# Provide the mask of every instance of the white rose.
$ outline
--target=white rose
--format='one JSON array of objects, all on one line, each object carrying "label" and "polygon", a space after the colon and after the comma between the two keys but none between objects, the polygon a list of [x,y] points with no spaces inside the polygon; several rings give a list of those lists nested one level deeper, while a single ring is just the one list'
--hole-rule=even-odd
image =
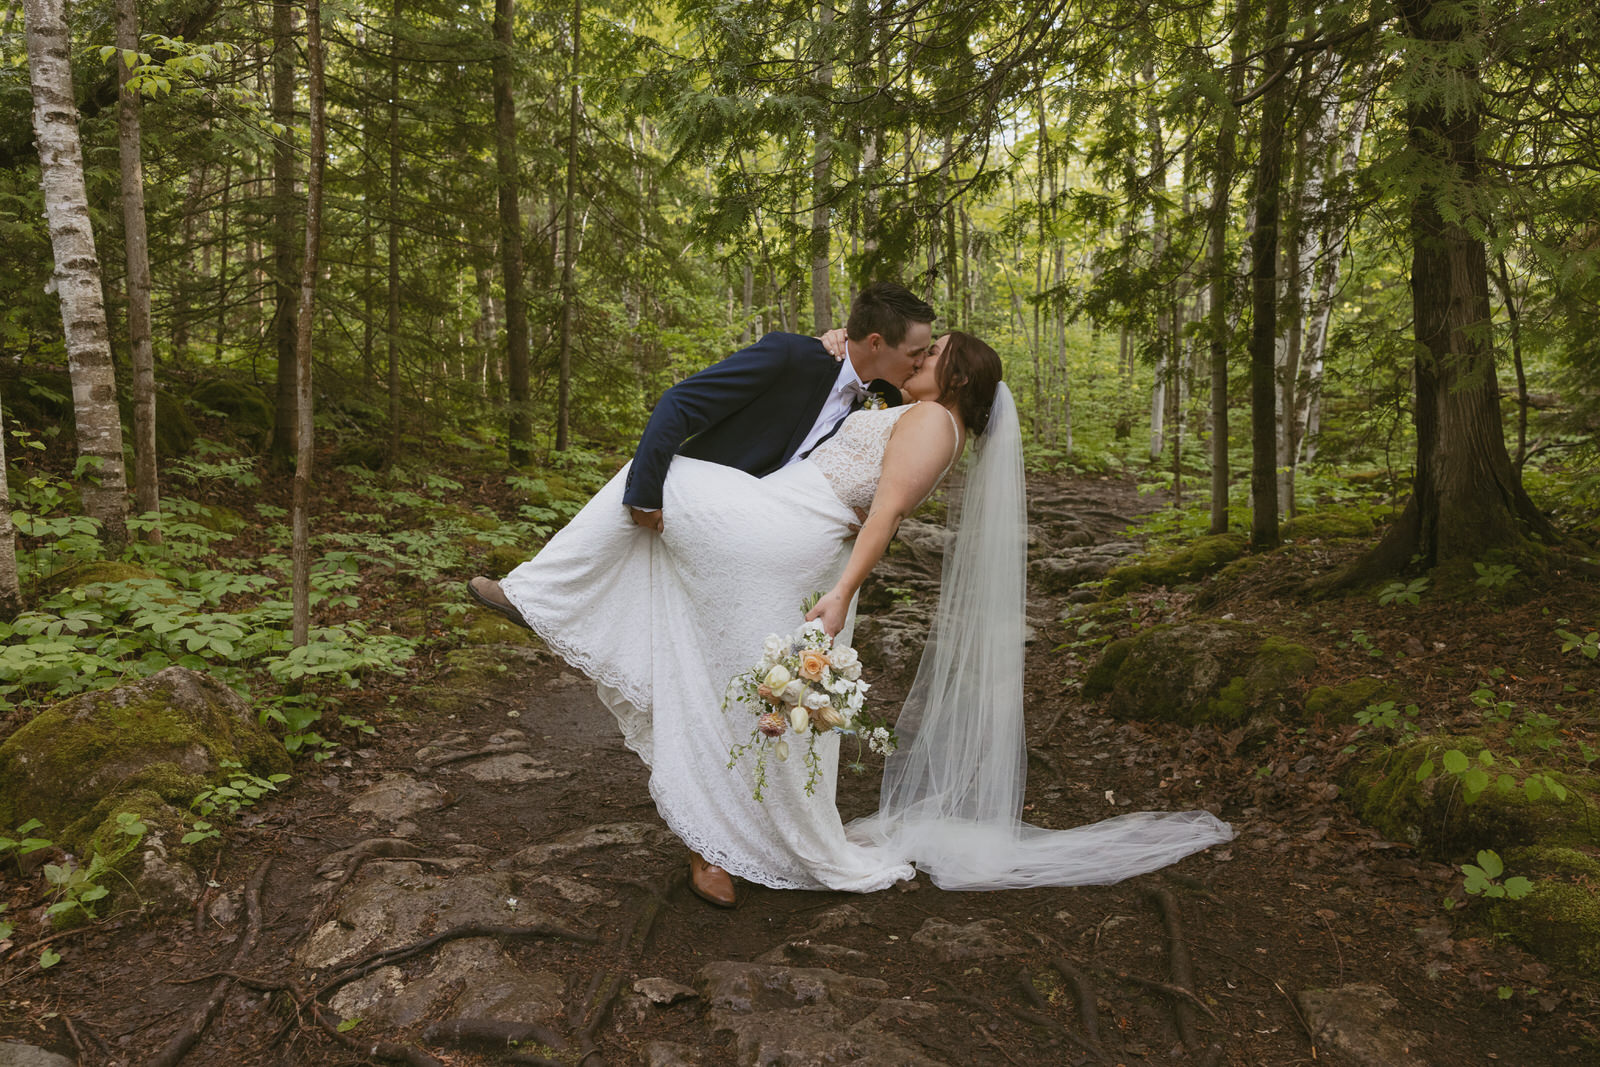
[{"label": "white rose", "polygon": [[798,705],[806,691],[806,687],[802,681],[796,679],[788,682],[779,695],[780,699],[784,702],[791,705]]},{"label": "white rose", "polygon": [[781,664],[772,667],[768,672],[764,680],[769,689],[775,692],[780,692],[790,683],[792,676],[786,667]]},{"label": "white rose", "polygon": [[857,681],[861,678],[862,672],[862,667],[858,661],[846,667],[837,668],[844,677],[853,682]]},{"label": "white rose", "polygon": [[837,671],[845,671],[852,667],[859,667],[860,660],[858,652],[852,647],[846,646],[842,647],[835,647],[830,653],[830,662]]},{"label": "white rose", "polygon": [[804,733],[808,731],[810,726],[809,716],[804,708],[796,707],[790,711],[790,723],[793,730],[797,733]]},{"label": "white rose", "polygon": [[783,637],[775,634],[771,634],[765,638],[763,645],[763,653],[771,662],[776,663],[786,651],[787,643]]},{"label": "white rose", "polygon": [[805,623],[801,632],[806,635],[826,638],[825,630],[821,621],[815,619]]},{"label": "white rose", "polygon": [[813,691],[806,693],[803,699],[803,706],[809,709],[817,709],[830,705],[831,701],[827,694],[820,692]]}]

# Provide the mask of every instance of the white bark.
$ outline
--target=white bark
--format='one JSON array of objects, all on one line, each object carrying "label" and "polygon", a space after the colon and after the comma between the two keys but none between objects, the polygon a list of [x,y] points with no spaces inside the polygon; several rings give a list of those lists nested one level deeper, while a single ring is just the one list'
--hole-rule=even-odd
[{"label": "white bark", "polygon": [[296,322],[296,466],[292,485],[293,576],[292,599],[293,604],[292,641],[297,648],[307,645],[309,638],[309,584],[310,580],[309,513],[313,455],[312,357],[315,298],[321,230],[323,175],[327,156],[324,114],[323,59],[320,0],[306,0],[310,157],[306,184],[307,194],[304,248]]},{"label": "white bark", "polygon": [[97,255],[88,209],[69,55],[69,35],[64,16],[64,0],[24,0],[34,131],[41,162],[41,180],[55,264],[51,283],[60,299],[74,403],[79,457],[90,462],[80,489],[86,514],[100,521],[109,540],[121,541],[126,535],[126,487],[122,435]]}]

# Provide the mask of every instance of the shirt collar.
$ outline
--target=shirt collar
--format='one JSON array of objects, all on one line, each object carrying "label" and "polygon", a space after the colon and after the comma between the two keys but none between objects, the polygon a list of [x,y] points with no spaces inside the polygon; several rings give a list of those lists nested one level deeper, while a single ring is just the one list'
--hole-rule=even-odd
[{"label": "shirt collar", "polygon": [[865,392],[866,383],[859,376],[853,365],[851,358],[847,355],[841,362],[839,372],[834,385],[834,393],[843,390],[858,391]]}]

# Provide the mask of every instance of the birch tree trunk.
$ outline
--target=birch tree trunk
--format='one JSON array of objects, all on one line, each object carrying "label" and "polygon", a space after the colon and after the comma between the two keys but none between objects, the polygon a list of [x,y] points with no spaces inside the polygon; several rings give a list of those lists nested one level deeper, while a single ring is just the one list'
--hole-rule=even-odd
[{"label": "birch tree trunk", "polygon": [[511,407],[509,426],[508,461],[514,466],[522,466],[529,460],[532,432],[528,404],[530,396],[529,369],[529,336],[524,275],[523,243],[519,194],[519,172],[513,92],[513,0],[496,0],[493,27],[495,42],[492,64],[500,241],[508,350],[507,365]]},{"label": "birch tree trunk", "polygon": [[293,574],[293,603],[292,642],[297,647],[306,645],[309,638],[309,505],[313,459],[312,343],[314,330],[315,300],[322,213],[323,175],[327,156],[325,131],[320,0],[306,0],[306,43],[310,145],[304,244],[296,322],[296,466],[292,485]]},{"label": "birch tree trunk", "polygon": [[574,0],[573,10],[566,182],[565,191],[561,288],[563,302],[559,341],[557,426],[554,447],[555,451],[566,451],[569,442],[571,360],[573,316],[576,294],[574,280],[576,245],[575,207],[578,155],[582,21],[581,0]]},{"label": "birch tree trunk", "polygon": [[89,215],[69,55],[69,36],[64,14],[64,0],[25,0],[26,40],[33,105],[33,125],[41,163],[41,180],[54,260],[52,284],[59,298],[72,387],[79,457],[87,462],[80,490],[86,514],[100,521],[107,540],[117,544],[126,538],[126,487],[122,435],[98,259]]},{"label": "birch tree trunk", "polygon": [[[119,54],[117,65],[119,88],[119,152],[122,208],[127,276],[128,320],[133,376],[133,404],[136,511],[156,516],[156,523],[144,535],[151,544],[161,543],[156,454],[156,395],[151,318],[151,282],[141,157],[140,101],[138,93],[127,88],[132,71]],[[125,54],[139,50],[137,0],[116,0],[116,46]]]}]

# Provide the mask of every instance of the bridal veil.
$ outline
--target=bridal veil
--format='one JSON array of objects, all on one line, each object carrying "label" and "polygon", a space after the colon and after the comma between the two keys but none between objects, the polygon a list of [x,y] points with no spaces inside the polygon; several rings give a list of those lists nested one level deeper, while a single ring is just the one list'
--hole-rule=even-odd
[{"label": "bridal veil", "polygon": [[1021,822],[1026,770],[1023,682],[1027,529],[1020,428],[1016,406],[1005,383],[999,384],[987,432],[977,438],[963,493],[950,507],[948,526],[955,533],[945,552],[938,607],[924,655],[897,724],[900,747],[887,762],[878,813],[851,823],[846,832],[857,844],[882,846],[915,862],[941,888],[970,890],[1111,883],[1162,867],[1205,847],[1232,839],[1233,829],[1206,811],[1132,813],[1068,830],[1048,830]]}]

